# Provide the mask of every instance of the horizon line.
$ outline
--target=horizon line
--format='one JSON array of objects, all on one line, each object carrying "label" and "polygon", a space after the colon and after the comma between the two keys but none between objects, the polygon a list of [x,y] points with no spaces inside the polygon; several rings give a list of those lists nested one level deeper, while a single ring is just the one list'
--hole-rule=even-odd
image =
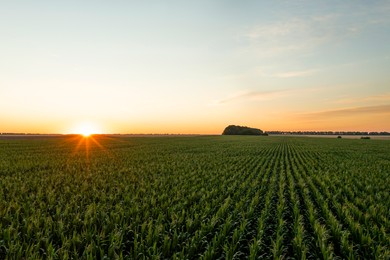
[{"label": "horizon line", "polygon": [[[271,130],[267,131],[263,131],[264,133],[279,134],[305,134],[314,133],[326,135],[349,134],[390,134],[390,131],[345,131],[335,130],[337,131],[331,130]],[[180,135],[193,136],[218,135],[222,135],[222,133],[211,133],[207,134],[199,133],[93,133],[90,135],[140,135],[149,136],[153,135],[158,136]],[[38,135],[55,136],[78,135],[82,135],[79,133],[45,133],[23,132],[0,132],[0,135]]]}]

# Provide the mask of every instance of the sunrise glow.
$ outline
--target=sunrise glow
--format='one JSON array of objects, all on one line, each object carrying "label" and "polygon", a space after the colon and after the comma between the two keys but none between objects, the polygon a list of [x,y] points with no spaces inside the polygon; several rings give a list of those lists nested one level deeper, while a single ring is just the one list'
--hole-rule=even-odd
[{"label": "sunrise glow", "polygon": [[88,131],[84,131],[86,132],[82,132],[81,135],[85,137],[86,137],[86,138],[91,136],[92,132]]},{"label": "sunrise glow", "polygon": [[100,134],[101,132],[100,128],[95,124],[93,123],[88,122],[84,122],[77,125],[72,129],[71,133],[78,134],[79,134],[85,137],[88,137],[94,134]]}]

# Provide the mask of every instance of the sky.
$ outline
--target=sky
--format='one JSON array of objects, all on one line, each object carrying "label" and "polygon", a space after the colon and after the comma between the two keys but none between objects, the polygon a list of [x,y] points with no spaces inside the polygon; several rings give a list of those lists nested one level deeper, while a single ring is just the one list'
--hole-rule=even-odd
[{"label": "sky", "polygon": [[126,1],[122,0],[48,1],[16,1],[0,1],[0,132],[57,133],[74,133],[85,127],[99,133],[165,133],[220,134],[227,125],[233,124],[256,127],[266,131],[276,130],[351,131],[390,131],[390,1],[341,1],[337,0],[311,1],[235,1],[231,0],[185,1]]}]

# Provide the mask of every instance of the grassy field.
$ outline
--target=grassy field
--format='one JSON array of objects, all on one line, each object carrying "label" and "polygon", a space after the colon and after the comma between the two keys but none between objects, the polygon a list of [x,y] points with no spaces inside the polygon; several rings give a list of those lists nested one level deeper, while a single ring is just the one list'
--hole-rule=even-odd
[{"label": "grassy field", "polygon": [[237,137],[233,136],[132,138],[100,136],[85,138],[72,136],[68,137],[25,137],[0,140],[0,258],[18,259],[23,258],[85,259],[146,258],[211,259],[304,258],[327,259],[338,257],[344,258],[389,259],[390,231],[390,142],[382,140],[357,140],[295,137]]}]

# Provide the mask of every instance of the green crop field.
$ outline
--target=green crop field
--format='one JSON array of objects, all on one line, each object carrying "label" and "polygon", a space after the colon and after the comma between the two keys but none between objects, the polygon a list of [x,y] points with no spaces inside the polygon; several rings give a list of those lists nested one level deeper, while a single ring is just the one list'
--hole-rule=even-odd
[{"label": "green crop field", "polygon": [[19,259],[111,259],[120,258],[137,259],[141,258],[162,259],[252,259],[263,258],[328,259],[333,258],[390,259],[390,142],[382,140],[358,140],[293,137],[220,136],[198,137],[139,137],[97,136],[89,138],[63,137],[0,138],[0,258]]}]

